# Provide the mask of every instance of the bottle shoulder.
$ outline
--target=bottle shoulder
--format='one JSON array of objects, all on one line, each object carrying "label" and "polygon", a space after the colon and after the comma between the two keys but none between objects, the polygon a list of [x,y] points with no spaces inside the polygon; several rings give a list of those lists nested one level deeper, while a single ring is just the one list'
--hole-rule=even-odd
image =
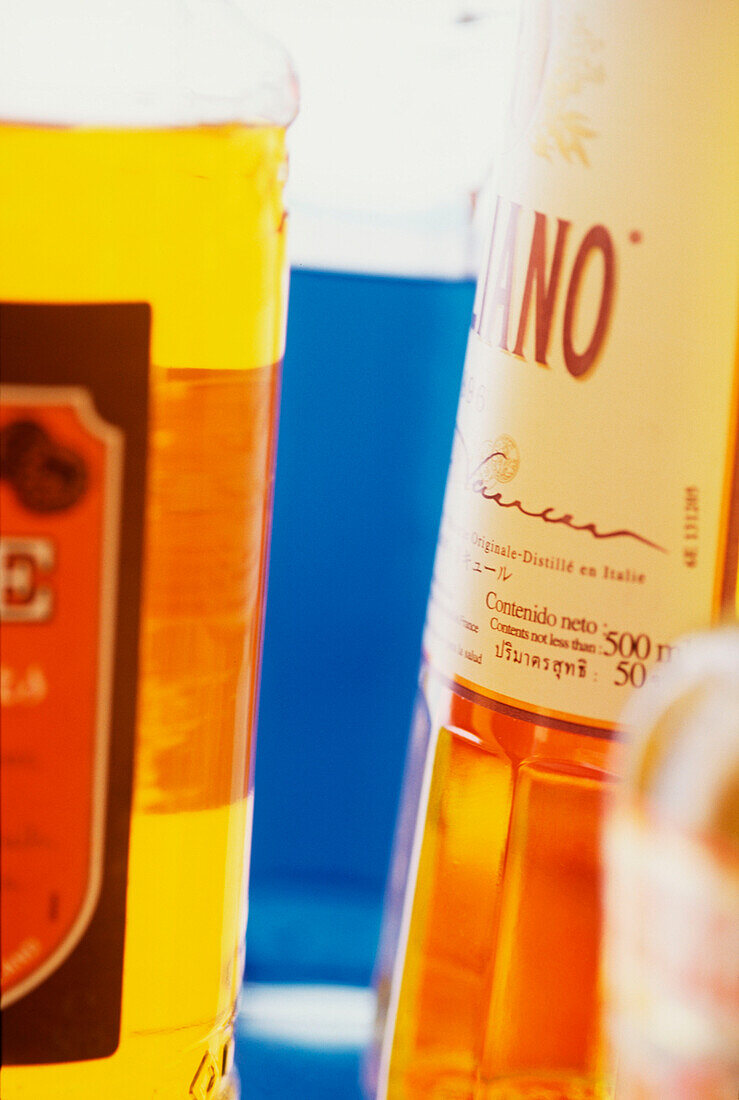
[{"label": "bottle shoulder", "polygon": [[537,716],[514,712],[511,708],[500,706],[455,684],[424,661],[419,680],[419,695],[427,712],[427,719],[434,738],[441,729],[448,731],[455,739],[469,743],[483,753],[491,754],[507,761],[514,771],[543,771],[600,783],[618,777],[622,772],[625,747],[617,738],[603,735],[603,731],[547,720]]}]

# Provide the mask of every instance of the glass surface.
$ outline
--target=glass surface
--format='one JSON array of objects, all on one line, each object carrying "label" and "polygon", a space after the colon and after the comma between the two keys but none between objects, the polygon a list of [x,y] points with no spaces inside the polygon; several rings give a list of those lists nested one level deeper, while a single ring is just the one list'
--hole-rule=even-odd
[{"label": "glass surface", "polygon": [[[253,38],[229,5],[200,4],[56,5],[29,3],[22,12],[3,13],[0,100],[0,300],[16,302],[148,302],[152,312],[147,496],[138,685],[138,707],[120,1044],[113,1057],[85,1062],[2,1068],[2,1097],[126,1097],[236,1094],[230,1070],[234,1004],[241,980],[252,787],[252,756],[285,310],[284,130],[295,111],[295,82],[282,54]],[[26,51],[21,69],[10,56]]]}]

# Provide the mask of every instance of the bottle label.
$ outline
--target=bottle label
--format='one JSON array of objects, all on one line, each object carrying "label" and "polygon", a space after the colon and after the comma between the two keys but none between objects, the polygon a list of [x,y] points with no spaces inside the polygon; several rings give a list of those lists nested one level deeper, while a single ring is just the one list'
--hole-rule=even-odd
[{"label": "bottle label", "polygon": [[[735,453],[737,402],[736,366],[739,229],[734,210],[738,147],[724,125],[738,101],[736,67],[725,60],[729,35],[721,21],[696,20],[689,36],[683,19],[666,28],[651,0],[625,18],[576,4],[562,7],[544,44],[540,22],[513,106],[517,137],[501,162],[488,260],[479,282],[463,380],[424,643],[429,662],[460,687],[512,713],[534,714],[550,724],[611,729],[630,691],[641,686],[651,668],[669,659],[675,637],[714,621],[735,592],[737,528]],[[695,57],[697,34],[702,62],[683,81],[676,57]],[[722,103],[714,118],[694,118],[696,102]],[[690,118],[692,124],[664,127],[668,87],[671,116]],[[591,32],[591,25],[610,28],[607,42]],[[669,39],[654,49],[653,26]],[[649,73],[651,95],[634,74]]]},{"label": "bottle label", "polygon": [[112,1053],[118,1041],[136,688],[148,381],[149,309],[142,305],[62,306],[0,305],[0,361],[2,365],[0,500],[0,629],[2,633],[2,967],[3,1057],[5,1062],[77,1060]]}]

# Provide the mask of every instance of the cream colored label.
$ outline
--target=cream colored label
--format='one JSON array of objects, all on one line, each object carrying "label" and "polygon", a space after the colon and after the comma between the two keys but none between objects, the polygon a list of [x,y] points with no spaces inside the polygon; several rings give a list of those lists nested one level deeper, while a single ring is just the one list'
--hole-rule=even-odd
[{"label": "cream colored label", "polygon": [[[676,636],[716,620],[724,587],[736,418],[736,363],[739,239],[735,186],[739,169],[736,133],[739,86],[735,57],[739,16],[723,3],[723,20],[664,20],[659,3],[651,0],[622,14],[611,5],[606,19],[599,3],[561,10],[546,35],[539,20],[513,113],[516,133],[499,176],[489,259],[479,283],[464,374],[424,645],[431,663],[460,684],[517,709],[607,728],[654,664],[668,660]],[[608,26],[607,41],[590,28]]]}]

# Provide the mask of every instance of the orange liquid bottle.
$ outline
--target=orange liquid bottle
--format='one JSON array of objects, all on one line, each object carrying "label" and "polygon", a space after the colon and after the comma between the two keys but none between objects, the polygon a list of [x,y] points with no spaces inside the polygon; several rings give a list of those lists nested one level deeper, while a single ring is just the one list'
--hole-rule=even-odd
[{"label": "orange liquid bottle", "polygon": [[423,645],[424,657],[377,967],[379,1010],[377,1043],[367,1063],[367,1087],[380,1099],[576,1100],[607,1095],[599,1049],[598,957],[602,923],[600,838],[604,799],[622,767],[613,731],[626,697],[641,687],[650,669],[670,659],[672,639],[697,624],[715,622],[734,601],[737,562],[736,371],[739,229],[733,209],[739,152],[736,121],[739,98],[736,10],[726,3],[708,19],[683,11],[666,25],[659,3],[531,4],[523,12],[510,132],[498,164],[489,251],[478,283]]}]

